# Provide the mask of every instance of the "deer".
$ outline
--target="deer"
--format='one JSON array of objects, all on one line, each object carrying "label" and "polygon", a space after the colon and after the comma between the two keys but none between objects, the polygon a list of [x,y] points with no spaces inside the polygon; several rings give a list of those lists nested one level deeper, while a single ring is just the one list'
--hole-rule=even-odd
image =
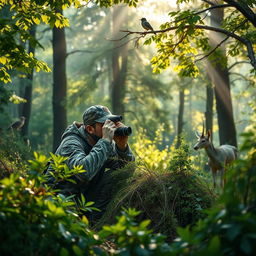
[{"label": "deer", "polygon": [[201,136],[196,130],[196,137],[198,138],[198,142],[194,145],[194,149],[197,150],[203,148],[204,148],[209,159],[208,158],[208,163],[211,169],[213,180],[213,185],[215,189],[216,187],[216,181],[218,170],[220,173],[220,187],[223,189],[226,181],[224,176],[225,174],[225,167],[230,164],[235,160],[236,160],[238,156],[238,152],[236,147],[231,145],[225,144],[218,147],[214,147],[214,146],[211,139],[212,135],[210,130],[207,131],[207,135],[204,134],[204,124],[203,126],[203,130]]}]

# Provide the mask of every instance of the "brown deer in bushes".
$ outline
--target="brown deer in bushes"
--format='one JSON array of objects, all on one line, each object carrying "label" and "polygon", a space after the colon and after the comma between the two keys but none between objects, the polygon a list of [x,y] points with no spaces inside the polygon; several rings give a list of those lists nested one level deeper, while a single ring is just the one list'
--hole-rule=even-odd
[{"label": "brown deer in bushes", "polygon": [[217,173],[219,170],[220,174],[220,185],[223,189],[225,181],[224,174],[225,176],[225,167],[236,159],[237,159],[237,148],[234,146],[225,144],[215,148],[211,140],[211,134],[210,130],[207,131],[207,135],[204,134],[204,125],[203,127],[203,131],[201,135],[197,132],[196,133],[197,139],[198,137],[198,142],[194,145],[194,149],[197,150],[203,148],[204,148],[208,156],[209,160],[209,166],[210,166],[213,178],[214,188],[216,187],[216,183]]}]

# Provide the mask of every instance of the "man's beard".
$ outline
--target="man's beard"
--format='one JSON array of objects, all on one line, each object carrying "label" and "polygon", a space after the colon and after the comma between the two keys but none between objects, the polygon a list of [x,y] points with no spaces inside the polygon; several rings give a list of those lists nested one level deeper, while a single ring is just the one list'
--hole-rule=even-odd
[{"label": "man's beard", "polygon": [[101,139],[102,138],[94,134],[89,134],[88,132],[88,134],[95,142],[96,144],[100,138]]}]

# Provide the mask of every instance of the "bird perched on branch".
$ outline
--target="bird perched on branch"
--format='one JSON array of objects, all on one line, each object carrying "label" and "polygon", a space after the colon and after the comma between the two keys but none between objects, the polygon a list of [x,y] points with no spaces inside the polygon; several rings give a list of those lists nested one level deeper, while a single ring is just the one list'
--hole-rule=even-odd
[{"label": "bird perched on branch", "polygon": [[24,126],[25,122],[25,117],[23,116],[21,116],[19,121],[17,121],[11,124],[8,128],[8,130],[14,130],[18,131]]},{"label": "bird perched on branch", "polygon": [[150,24],[146,19],[147,18],[141,18],[140,21],[141,19],[141,24],[144,29],[148,31],[149,30],[153,31],[155,35],[157,33],[155,33],[153,28]]}]

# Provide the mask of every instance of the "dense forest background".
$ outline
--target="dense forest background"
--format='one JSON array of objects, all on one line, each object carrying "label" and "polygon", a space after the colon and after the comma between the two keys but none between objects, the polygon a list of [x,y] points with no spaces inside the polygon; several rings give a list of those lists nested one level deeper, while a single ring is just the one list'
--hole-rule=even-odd
[{"label": "dense forest background", "polygon": [[[204,255],[253,255],[256,249],[256,206],[255,199],[256,167],[255,120],[256,116],[255,91],[256,9],[254,1],[181,0],[174,1],[104,0],[91,1],[67,0],[48,1],[44,0],[19,1],[13,0],[0,0],[0,179],[0,254],[7,255]],[[112,112],[123,116],[125,124],[131,126],[133,130],[129,143],[136,157],[136,161],[111,177],[116,183],[113,199],[99,224],[93,227],[85,215],[93,209],[93,202],[87,202],[83,196],[75,203],[71,198],[60,195],[47,186],[44,171],[49,160],[55,165],[55,182],[66,180],[81,170],[79,166],[69,170],[65,164],[65,158],[52,154],[60,143],[62,134],[68,125],[76,121],[81,122],[84,109],[95,104],[107,105]],[[227,183],[224,188],[213,188],[212,179],[204,150],[196,151],[192,149],[197,140],[195,131],[201,131],[212,130],[213,145],[228,144],[238,147],[239,159],[227,171]],[[155,31],[145,31],[140,24],[143,16],[149,21]],[[18,121],[11,130],[10,125]]]},{"label": "dense forest background", "polygon": [[[64,29],[51,29],[45,25],[34,25],[29,33],[34,33],[41,46],[35,49],[25,43],[27,50],[34,53],[37,58],[46,62],[52,72],[35,72],[30,76],[22,72],[12,71],[12,83],[4,86],[5,89],[28,101],[17,105],[9,103],[4,108],[5,115],[1,115],[1,128],[5,129],[22,115],[26,116],[26,124],[21,132],[29,138],[33,150],[52,151],[58,144],[64,128],[75,120],[80,122],[83,111],[89,106],[95,104],[107,105],[115,113],[123,115],[126,123],[133,127],[134,135],[138,132],[140,128],[144,128],[147,135],[152,139],[157,129],[164,127],[163,132],[164,140],[163,147],[171,145],[178,134],[184,133],[185,137],[193,144],[195,139],[194,133],[197,128],[201,132],[203,119],[207,121],[207,128],[212,128],[215,144],[231,143],[235,145],[240,142],[239,134],[251,125],[251,121],[254,98],[255,77],[245,51],[239,48],[239,43],[233,50],[240,54],[231,54],[231,49],[227,56],[220,56],[219,46],[214,53],[207,55],[210,51],[196,54],[203,60],[197,62],[199,74],[184,78],[172,70],[178,62],[177,58],[170,62],[170,67],[158,74],[152,72],[151,60],[157,53],[156,45],[157,41],[148,46],[143,43],[148,41],[151,34],[145,35],[136,42],[137,38],[128,38],[120,39],[126,34],[120,30],[143,31],[140,22],[140,18],[146,16],[156,31],[160,29],[160,25],[168,21],[168,13],[182,8],[189,11],[189,3],[177,5],[173,2],[157,2],[147,1],[138,4],[137,8],[130,8],[122,5],[111,8],[103,8],[89,3],[79,8],[70,8],[64,11],[65,16],[69,18],[70,25]],[[232,104],[226,118],[225,109],[230,107],[218,103],[218,95],[213,98],[213,91],[220,84],[230,87],[230,96],[224,91],[220,91],[227,105],[232,98]],[[226,65],[226,73],[220,74],[216,81],[212,77],[220,65]],[[208,11],[203,13],[203,19],[207,24],[211,24],[213,15]],[[213,36],[216,45],[220,42],[217,32]],[[191,3],[196,8],[200,8],[200,1]],[[227,44],[236,44],[232,40]],[[182,46],[185,52],[186,43]],[[218,57],[220,62],[215,62]]]}]

